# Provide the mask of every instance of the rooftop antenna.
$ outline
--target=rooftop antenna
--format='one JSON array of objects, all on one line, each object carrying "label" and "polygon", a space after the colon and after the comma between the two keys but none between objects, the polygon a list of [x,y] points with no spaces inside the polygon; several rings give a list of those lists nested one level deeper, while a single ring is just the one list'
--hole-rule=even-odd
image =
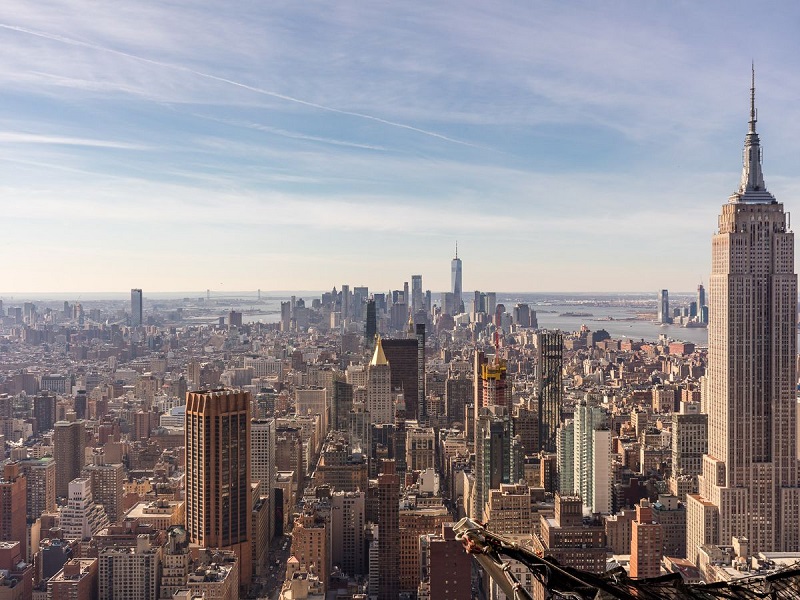
[{"label": "rooftop antenna", "polygon": [[455,245],[455,259],[458,259],[458,244],[456,240]]}]

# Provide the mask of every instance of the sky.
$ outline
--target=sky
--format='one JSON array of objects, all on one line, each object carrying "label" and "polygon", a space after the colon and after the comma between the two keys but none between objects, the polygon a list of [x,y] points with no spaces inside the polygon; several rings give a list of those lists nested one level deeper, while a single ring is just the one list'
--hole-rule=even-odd
[{"label": "sky", "polygon": [[2,0],[0,20],[0,292],[145,291],[329,289],[344,283],[394,290],[419,273],[427,290],[446,291],[456,241],[466,289],[532,292],[690,290],[708,279],[712,237],[721,206],[738,185],[748,116],[751,61],[754,65],[766,186],[791,213],[800,198],[800,35],[800,3],[784,2],[753,2],[513,2],[441,1],[367,2],[159,0]]}]

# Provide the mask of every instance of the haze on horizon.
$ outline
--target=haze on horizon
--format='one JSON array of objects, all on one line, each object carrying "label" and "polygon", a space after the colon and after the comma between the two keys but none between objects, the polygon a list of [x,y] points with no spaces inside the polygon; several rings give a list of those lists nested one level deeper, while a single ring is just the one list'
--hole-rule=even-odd
[{"label": "haze on horizon", "polygon": [[44,4],[7,0],[0,22],[0,47],[7,59],[0,68],[0,132],[3,281],[0,296],[11,291],[187,290],[323,289],[364,283],[372,289],[396,289],[413,274],[422,274],[425,289],[449,289],[449,264],[457,240],[464,265],[464,289],[593,291],[692,290],[708,277],[712,235],[720,207],[738,184],[748,113],[750,63],[754,60],[766,186],[790,213],[800,188],[795,158],[800,150],[797,22],[800,5],[782,1],[752,15],[752,2],[581,5],[456,2],[394,4],[239,2],[224,9],[209,1],[90,3],[86,0],[55,0]]}]

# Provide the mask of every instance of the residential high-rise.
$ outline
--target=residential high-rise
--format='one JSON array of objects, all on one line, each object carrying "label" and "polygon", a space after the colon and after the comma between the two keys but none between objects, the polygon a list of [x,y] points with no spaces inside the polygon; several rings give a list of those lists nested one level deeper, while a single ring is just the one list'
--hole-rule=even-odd
[{"label": "residential high-rise", "polygon": [[794,271],[794,239],[783,207],[765,187],[761,166],[762,153],[757,132],[754,83],[751,89],[750,122],[744,145],[743,168],[740,186],[723,207],[718,221],[719,231],[712,238],[712,269],[709,283],[710,311],[708,360],[704,406],[708,414],[709,447],[703,461],[698,494],[687,496],[688,559],[696,560],[699,546],[705,543],[730,545],[734,536],[748,538],[751,552],[800,551],[800,488],[798,484],[798,453],[796,385],[797,327],[797,276]]},{"label": "residential high-rise", "polygon": [[56,496],[65,498],[68,494],[69,482],[79,476],[84,464],[85,438],[85,427],[83,421],[68,422],[64,421],[57,421],[54,426],[54,436],[53,440],[54,450],[54,456],[56,463]]},{"label": "residential high-rise", "polygon": [[464,309],[462,295],[462,261],[458,257],[456,244],[455,256],[451,262],[451,291],[453,295],[453,304],[456,313],[461,313]]},{"label": "residential high-rise", "polygon": [[266,540],[259,541],[268,545],[273,536],[272,526],[275,512],[275,494],[273,489],[277,473],[276,462],[276,426],[275,419],[264,419],[251,421],[251,480],[260,482],[260,495],[268,497],[269,526]]},{"label": "residential high-rise", "polygon": [[669,297],[667,289],[662,289],[659,293],[658,315],[657,318],[658,323],[666,324],[672,321],[669,309]]},{"label": "residential high-rise", "polygon": [[99,553],[98,596],[99,600],[112,600],[116,598],[124,598],[134,600],[155,600],[159,599],[162,550],[161,546],[151,547],[148,535],[138,535],[135,546],[112,546],[103,548]]},{"label": "residential high-rise", "polygon": [[664,534],[662,525],[654,521],[653,509],[648,499],[642,499],[636,506],[636,518],[632,523],[631,553],[630,566],[630,577],[642,579],[658,577],[660,575],[663,552]]},{"label": "residential high-rise", "polygon": [[0,541],[5,542],[16,541],[20,543],[22,557],[26,556],[27,541],[26,530],[27,504],[26,491],[26,477],[22,474],[18,463],[13,462],[5,464],[0,482]]},{"label": "residential high-rise", "polygon": [[143,323],[143,300],[142,289],[135,288],[131,290],[131,327],[140,327]]},{"label": "residential high-rise", "polygon": [[560,331],[544,331],[536,334],[537,364],[537,380],[539,423],[540,428],[539,437],[540,448],[547,452],[556,452],[556,446],[557,430],[561,423],[562,398],[563,394],[562,376],[563,336]]},{"label": "residential high-rise", "polygon": [[56,461],[51,456],[38,459],[32,458],[25,459],[19,462],[20,468],[27,481],[27,507],[28,519],[32,522],[46,512],[52,512],[56,510]]},{"label": "residential high-rise", "polygon": [[93,464],[84,468],[83,474],[90,479],[92,494],[95,502],[102,504],[111,524],[115,524],[122,518],[123,504],[123,484],[127,478],[126,472],[123,463],[105,463],[105,454],[101,452],[93,454]]},{"label": "residential high-rise", "polygon": [[222,389],[187,393],[185,433],[186,461],[186,526],[191,542],[207,548],[216,548],[235,551],[239,572],[239,582],[243,585],[251,580],[251,514],[252,510],[250,441],[251,437],[250,393],[238,390]]},{"label": "residential high-rise", "polygon": [[476,472],[471,517],[483,523],[486,519],[486,503],[491,489],[499,489],[501,483],[514,483],[522,477],[522,460],[519,442],[519,438],[514,435],[513,422],[506,406],[490,405],[482,408],[475,425],[475,466]]},{"label": "residential high-rise", "polygon": [[103,507],[94,501],[91,488],[91,480],[86,477],[80,477],[69,482],[68,491],[68,502],[61,512],[61,527],[66,539],[88,540],[101,529],[109,525],[109,520]]}]

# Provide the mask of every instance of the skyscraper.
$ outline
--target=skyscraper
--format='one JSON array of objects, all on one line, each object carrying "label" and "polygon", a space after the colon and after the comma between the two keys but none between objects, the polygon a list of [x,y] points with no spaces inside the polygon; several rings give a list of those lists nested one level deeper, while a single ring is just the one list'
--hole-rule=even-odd
[{"label": "skyscraper", "polygon": [[537,379],[539,422],[540,426],[539,439],[541,449],[547,452],[556,452],[557,429],[561,426],[561,410],[563,392],[562,381],[563,335],[558,331],[546,331],[536,334],[537,362]]},{"label": "skyscraper", "polygon": [[417,355],[417,408],[416,412],[417,420],[422,424],[428,423],[428,417],[426,407],[425,370],[425,324],[416,324]]},{"label": "skyscraper", "polygon": [[665,324],[671,322],[671,319],[669,309],[669,297],[667,288],[660,290],[658,300],[659,300],[657,322]]},{"label": "skyscraper", "polygon": [[135,288],[131,290],[131,326],[138,327],[142,325],[143,321],[143,302],[142,289]]},{"label": "skyscraper", "polygon": [[412,314],[416,319],[417,312],[424,309],[424,296],[422,282],[422,275],[412,275],[411,301],[412,305]]},{"label": "skyscraper", "polygon": [[185,432],[186,462],[186,526],[191,542],[206,547],[234,551],[238,557],[239,581],[243,584],[249,582],[251,574],[251,515],[252,509],[250,443],[251,429],[249,392],[224,389],[187,393]]},{"label": "skyscraper", "polygon": [[56,463],[56,495],[60,497],[66,497],[68,493],[69,482],[79,476],[84,464],[85,436],[86,436],[84,421],[69,422],[65,421],[57,421],[54,426],[54,456]]},{"label": "skyscraper", "polygon": [[395,410],[392,393],[390,365],[384,353],[380,336],[378,336],[373,357],[368,367],[367,384],[367,408],[371,415],[373,423],[395,423]]},{"label": "skyscraper", "polygon": [[378,588],[377,600],[394,600],[398,597],[399,589],[399,573],[398,566],[400,561],[399,508],[399,493],[400,479],[396,472],[395,460],[384,460],[382,464],[382,471],[378,476],[378,498],[379,502],[378,517],[379,536],[378,543],[378,563],[379,567]]},{"label": "skyscraper", "polygon": [[459,313],[463,312],[462,287],[462,261],[458,258],[457,251],[457,245],[456,243],[455,256],[451,262],[451,290],[453,295],[455,312]]},{"label": "skyscraper", "polygon": [[730,544],[733,536],[748,538],[751,552],[800,551],[800,490],[798,476],[795,384],[796,378],[797,330],[796,319],[797,277],[794,271],[794,241],[783,207],[765,187],[761,162],[762,155],[756,125],[754,83],[751,89],[750,122],[744,145],[743,168],[740,186],[723,207],[718,221],[719,231],[712,238],[712,270],[710,280],[710,311],[706,409],[708,413],[709,452],[704,454],[698,494],[687,496],[687,549],[690,559],[696,559],[700,544]]}]

